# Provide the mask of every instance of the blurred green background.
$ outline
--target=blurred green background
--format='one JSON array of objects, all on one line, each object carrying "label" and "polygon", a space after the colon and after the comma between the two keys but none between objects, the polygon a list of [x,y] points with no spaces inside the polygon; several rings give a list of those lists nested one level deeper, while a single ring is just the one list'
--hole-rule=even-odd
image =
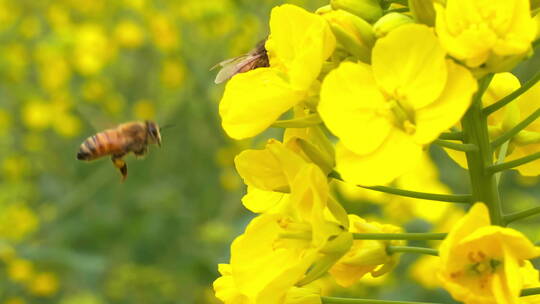
[{"label": "blurred green background", "polygon": [[[44,303],[81,304],[130,303],[215,303],[210,283],[217,277],[217,263],[228,261],[230,241],[242,231],[251,217],[239,203],[245,188],[233,168],[233,156],[254,143],[230,141],[221,130],[216,108],[224,85],[213,85],[214,71],[208,71],[216,62],[245,53],[267,34],[267,22],[271,7],[285,2],[274,0],[113,0],[0,0],[0,304]],[[128,156],[129,176],[125,183],[120,183],[120,176],[108,158],[90,163],[77,161],[75,156],[81,141],[94,133],[122,122],[149,119],[176,126],[163,132],[163,148],[152,147],[144,161]],[[350,290],[336,290],[334,294],[414,300],[432,300],[451,301],[441,289],[424,289],[430,284],[414,281],[406,269],[417,257],[405,257],[398,271],[383,281],[369,280],[361,287]],[[438,149],[433,154],[443,168],[445,181],[454,191],[465,192],[466,175]],[[349,209],[367,214],[382,215],[380,205],[361,204],[338,193]],[[538,194],[534,187],[536,180],[521,181],[531,190],[517,193],[528,207]],[[425,220],[412,220],[403,225],[410,231],[425,231],[433,228]],[[287,1],[313,10],[327,1]],[[505,185],[516,187],[515,174],[503,179]],[[526,67],[521,69],[524,76],[534,70]],[[261,137],[254,145],[265,142]]]}]

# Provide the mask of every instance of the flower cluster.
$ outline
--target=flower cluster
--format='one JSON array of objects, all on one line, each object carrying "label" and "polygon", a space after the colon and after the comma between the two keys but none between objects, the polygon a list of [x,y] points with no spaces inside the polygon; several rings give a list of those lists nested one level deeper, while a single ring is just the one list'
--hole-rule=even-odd
[{"label": "flower cluster", "polygon": [[[235,157],[235,167],[247,186],[247,194],[241,199],[245,207],[257,215],[231,246],[230,262],[219,266],[220,277],[214,282],[215,295],[226,303],[321,303],[320,279],[328,275],[340,286],[349,287],[368,274],[374,277],[390,272],[399,262],[399,252],[416,252],[437,255],[433,274],[455,299],[467,303],[519,303],[522,289],[539,285],[538,272],[528,260],[540,255],[540,251],[520,232],[503,226],[521,217],[502,214],[497,186],[499,171],[516,167],[523,175],[538,175],[540,130],[534,120],[540,115],[537,79],[524,86],[509,71],[531,53],[537,29],[528,0],[496,1],[409,1],[407,6],[372,0],[334,0],[314,12],[289,4],[275,7],[271,12],[263,56],[268,56],[267,64],[238,65],[226,86],[219,107],[223,130],[231,137],[238,140],[257,136],[269,128],[286,128],[282,138],[268,140],[265,149],[243,151]],[[404,241],[417,237],[396,226],[369,221],[352,212],[335,197],[333,192],[360,186],[365,190],[385,193],[374,199],[386,208],[407,208],[403,213],[412,212],[446,229],[447,235],[425,235],[424,240],[443,240],[438,250],[406,246]],[[472,195],[454,195],[437,182],[437,174],[425,151],[433,144],[445,147],[453,158],[469,170]],[[419,199],[475,204],[466,215],[457,207],[431,208]],[[459,221],[442,225],[448,214],[455,214]],[[405,199],[391,200],[389,194]],[[334,303],[327,297],[324,303]],[[439,194],[426,193],[432,189]]]}]

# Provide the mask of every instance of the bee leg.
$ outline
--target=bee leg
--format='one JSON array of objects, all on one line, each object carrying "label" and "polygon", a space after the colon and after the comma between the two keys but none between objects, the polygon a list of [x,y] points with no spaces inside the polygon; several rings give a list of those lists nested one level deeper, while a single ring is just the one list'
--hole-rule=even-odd
[{"label": "bee leg", "polygon": [[122,159],[123,155],[113,155],[111,158],[112,161],[114,166],[119,170],[122,176],[122,183],[127,177],[127,166],[126,162]]},{"label": "bee leg", "polygon": [[145,155],[147,151],[147,149],[145,148],[143,148],[139,150],[132,152],[134,153],[136,157],[141,157]]}]

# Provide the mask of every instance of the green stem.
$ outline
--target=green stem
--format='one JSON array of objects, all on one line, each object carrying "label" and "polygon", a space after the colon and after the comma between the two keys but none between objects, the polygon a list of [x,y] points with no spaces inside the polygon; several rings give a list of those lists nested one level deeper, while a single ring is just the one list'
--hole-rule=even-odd
[{"label": "green stem", "polygon": [[505,170],[514,168],[515,167],[531,162],[540,158],[540,151],[535,153],[534,153],[521,158],[516,159],[511,161],[503,162],[505,163],[491,165],[487,167],[488,171],[492,173],[494,173]]},{"label": "green stem", "polygon": [[455,131],[457,132],[444,132],[441,134],[440,134],[438,139],[445,140],[462,140],[463,138],[463,133],[459,131]]},{"label": "green stem", "polygon": [[508,95],[503,98],[495,103],[483,109],[484,115],[489,115],[503,107],[521,95],[534,85],[540,80],[540,71],[539,71],[522,86]]},{"label": "green stem", "polygon": [[540,294],[540,287],[536,287],[532,288],[527,288],[522,290],[520,296],[528,296],[533,295]]},{"label": "green stem", "polygon": [[279,120],[275,122],[271,125],[272,127],[285,128],[303,128],[311,126],[320,124],[322,121],[319,115],[317,114],[312,114],[307,116],[288,120]]},{"label": "green stem", "polygon": [[354,240],[444,240],[448,234],[445,233],[353,233]]},{"label": "green stem", "polygon": [[364,186],[358,185],[358,187],[391,194],[407,197],[422,199],[455,203],[471,203],[471,195],[459,194],[454,195],[429,193],[413,191],[383,186]]},{"label": "green stem", "polygon": [[324,304],[438,304],[440,303],[426,302],[403,301],[378,300],[372,299],[359,299],[349,298],[327,297],[321,297],[321,303]]},{"label": "green stem", "polygon": [[409,10],[409,8],[405,7],[406,8],[401,8],[391,9],[384,11],[384,14],[394,13],[394,12],[398,13],[402,13],[410,11]]},{"label": "green stem", "polygon": [[479,88],[469,109],[462,119],[462,125],[464,136],[464,143],[474,144],[480,149],[477,151],[467,151],[466,155],[469,171],[473,202],[482,202],[486,204],[489,210],[492,224],[499,225],[503,225],[502,210],[495,176],[493,171],[486,169],[493,165],[493,151],[489,139],[487,120],[487,115],[482,109],[482,97],[490,82],[494,75],[490,74],[479,81]]},{"label": "green stem", "polygon": [[534,112],[507,132],[497,138],[491,143],[492,147],[492,148],[496,148],[503,144],[505,142],[509,140],[533,122],[539,117],[540,117],[540,108]]},{"label": "green stem", "polygon": [[442,147],[448,148],[454,150],[465,152],[472,151],[477,151],[478,149],[477,145],[471,144],[464,144],[456,143],[438,139],[432,142]]},{"label": "green stem", "polygon": [[387,252],[388,254],[399,253],[410,253],[425,254],[429,255],[438,256],[438,251],[435,249],[422,247],[404,246],[387,246]]},{"label": "green stem", "polygon": [[540,214],[540,207],[535,207],[526,210],[513,213],[504,216],[504,223],[507,224],[523,218],[535,215]]}]

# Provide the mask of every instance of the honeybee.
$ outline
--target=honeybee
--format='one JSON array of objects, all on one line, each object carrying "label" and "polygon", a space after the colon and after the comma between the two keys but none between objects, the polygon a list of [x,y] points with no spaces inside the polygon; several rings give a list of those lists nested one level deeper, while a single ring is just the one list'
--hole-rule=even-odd
[{"label": "honeybee", "polygon": [[212,68],[213,69],[220,66],[221,68],[216,77],[214,82],[218,84],[226,81],[233,77],[234,75],[252,70],[261,67],[269,67],[269,61],[267,53],[265,46],[266,38],[257,44],[256,47],[246,54],[241,56],[226,60],[219,63]]},{"label": "honeybee", "polygon": [[121,172],[123,182],[127,177],[127,165],[123,158],[126,154],[131,152],[138,156],[144,156],[147,152],[148,144],[156,144],[161,147],[161,140],[160,129],[156,123],[152,121],[136,122],[123,123],[113,129],[108,129],[87,138],[80,146],[77,156],[77,160],[91,161],[105,156],[110,155],[114,166]]}]

